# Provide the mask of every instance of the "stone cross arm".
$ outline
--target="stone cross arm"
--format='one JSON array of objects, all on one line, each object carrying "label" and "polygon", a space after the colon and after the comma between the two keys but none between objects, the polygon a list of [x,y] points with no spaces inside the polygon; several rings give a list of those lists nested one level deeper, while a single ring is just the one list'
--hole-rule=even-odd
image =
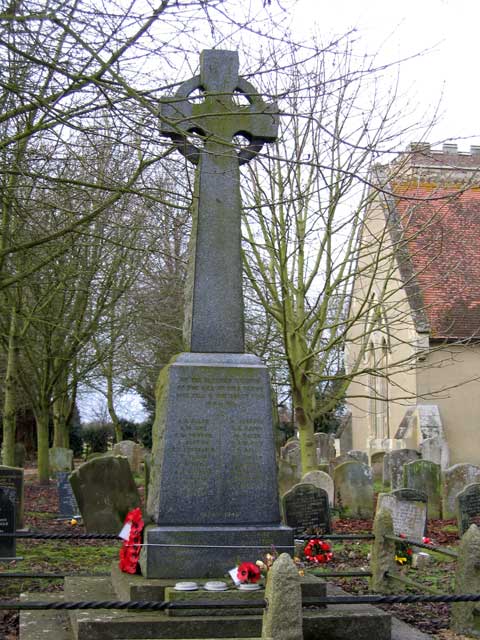
[{"label": "stone cross arm", "polygon": [[[203,52],[201,56],[201,71],[199,75],[182,84],[175,95],[162,100],[160,116],[162,121],[161,133],[170,137],[176,142],[180,150],[194,162],[198,162],[201,149],[190,144],[187,139],[190,133],[201,135],[206,150],[223,154],[234,148],[233,140],[236,135],[244,136],[249,144],[238,153],[240,163],[247,162],[257,154],[264,143],[273,141],[277,138],[278,124],[278,109],[276,103],[266,103],[249,82],[238,76],[238,56],[237,52],[213,50]],[[238,104],[240,96],[246,104]],[[193,98],[196,91],[201,93]]]}]

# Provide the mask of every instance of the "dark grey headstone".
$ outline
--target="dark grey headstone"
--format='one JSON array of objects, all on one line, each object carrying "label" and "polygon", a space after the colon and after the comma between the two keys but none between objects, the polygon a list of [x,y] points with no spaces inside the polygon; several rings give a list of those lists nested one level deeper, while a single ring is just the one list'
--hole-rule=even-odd
[{"label": "dark grey headstone", "polygon": [[467,485],[464,490],[458,493],[456,498],[457,512],[457,522],[461,537],[468,529],[472,523],[480,527],[480,483],[474,483]]},{"label": "dark grey headstone", "polygon": [[15,493],[15,520],[17,529],[22,529],[24,526],[24,472],[22,468],[4,466],[0,466],[0,488],[14,489]]},{"label": "dark grey headstone", "polygon": [[119,533],[123,525],[126,515],[132,509],[140,506],[140,498],[127,458],[119,456],[103,456],[91,460],[79,466],[70,476],[70,482],[87,532],[110,533]]},{"label": "dark grey headstone", "polygon": [[329,499],[327,491],[312,484],[305,484],[301,483],[296,485],[282,497],[282,503],[285,524],[293,529],[297,535],[306,534],[319,534],[331,532],[331,518],[329,504]]},{"label": "dark grey headstone", "polygon": [[0,532],[12,534],[12,537],[0,537],[0,559],[9,558],[11,559],[16,557],[16,539],[13,535],[16,529],[15,522],[15,514],[16,496],[14,487],[0,487]]},{"label": "dark grey headstone", "polygon": [[71,517],[81,515],[69,480],[70,471],[61,471],[56,473],[59,508],[59,514],[63,517]]}]

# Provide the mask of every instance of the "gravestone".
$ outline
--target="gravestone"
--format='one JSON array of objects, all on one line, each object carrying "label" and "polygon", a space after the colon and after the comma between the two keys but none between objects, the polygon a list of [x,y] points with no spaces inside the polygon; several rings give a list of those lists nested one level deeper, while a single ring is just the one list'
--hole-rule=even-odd
[{"label": "gravestone", "polygon": [[139,473],[141,469],[142,455],[142,447],[137,443],[130,440],[124,440],[115,444],[113,448],[113,455],[120,455],[126,457],[129,463],[133,473]]},{"label": "gravestone", "polygon": [[22,468],[11,467],[7,466],[0,466],[0,488],[10,488],[15,490],[15,520],[17,529],[23,529],[24,525],[24,473]]},{"label": "gravestone", "polygon": [[344,453],[339,456],[335,457],[331,462],[331,467],[333,470],[338,466],[346,462],[354,461],[354,458],[349,455],[349,453]]},{"label": "gravestone", "polygon": [[403,468],[404,474],[404,487],[424,492],[427,496],[428,505],[427,512],[428,519],[439,519],[441,516],[441,469],[439,464],[424,460],[417,460],[412,462],[405,464]]},{"label": "gravestone", "polygon": [[334,469],[335,506],[339,509],[342,517],[368,519],[373,516],[373,483],[371,469],[365,464],[352,460],[342,463]]},{"label": "gravestone", "polygon": [[290,438],[281,448],[280,450],[280,454],[282,458],[287,459],[290,452],[291,451],[295,449],[299,449],[300,448],[300,444],[298,439],[296,438]]},{"label": "gravestone", "polygon": [[59,472],[66,471],[70,472],[74,469],[73,460],[73,452],[71,449],[60,447],[53,447],[49,449],[49,462],[50,472],[53,477]]},{"label": "gravestone", "polygon": [[16,442],[14,448],[14,459],[15,467],[19,468],[23,468],[25,466],[26,454],[26,448],[24,444],[20,442]]},{"label": "gravestone", "polygon": [[383,480],[383,462],[386,452],[384,451],[376,451],[371,455],[370,464],[372,471],[373,480]]},{"label": "gravestone", "polygon": [[296,468],[298,477],[301,475],[301,451],[299,443],[291,443],[284,447],[282,458],[290,464]]},{"label": "gravestone", "polygon": [[326,491],[328,495],[330,507],[334,505],[334,487],[333,480],[329,474],[323,471],[319,470],[315,470],[305,473],[301,480],[301,483],[312,484]]},{"label": "gravestone", "polygon": [[411,489],[400,489],[389,493],[379,493],[377,503],[377,511],[384,508],[388,510],[392,516],[393,526],[395,535],[403,534],[408,538],[421,542],[426,530],[427,518],[427,498],[424,493]]},{"label": "gravestone", "polygon": [[419,449],[422,459],[430,461],[440,465],[442,470],[446,470],[449,466],[450,453],[447,441],[441,436],[437,435],[426,439],[420,442]]},{"label": "gravestone", "polygon": [[365,451],[359,450],[349,450],[347,453],[349,457],[362,463],[367,465],[369,464],[368,455]]},{"label": "gravestone", "polygon": [[79,466],[70,476],[70,482],[87,532],[110,533],[116,533],[120,532],[127,514],[131,509],[140,506],[140,499],[127,458],[119,456],[105,456],[93,459]]},{"label": "gravestone", "polygon": [[314,438],[315,442],[317,457],[317,462],[320,464],[324,463],[329,464],[336,456],[334,437],[332,434],[318,432],[314,434]]},{"label": "gravestone", "polygon": [[59,509],[59,514],[63,517],[72,518],[70,517],[81,515],[69,480],[70,471],[58,471],[56,475]]},{"label": "gravestone", "polygon": [[[9,534],[15,534],[16,529],[16,496],[14,487],[0,487],[0,533]],[[16,538],[12,535],[12,537],[0,537],[0,559],[14,559],[16,556]]]},{"label": "gravestone", "polygon": [[[169,136],[183,155],[197,166],[192,214],[192,229],[185,295],[186,300],[184,338],[190,352],[177,355],[161,371],[156,390],[156,415],[153,427],[152,464],[146,514],[155,523],[147,527],[140,561],[143,575],[149,578],[219,577],[235,564],[244,546],[249,548],[249,557],[259,557],[270,547],[293,551],[293,532],[281,524],[277,484],[270,383],[267,369],[256,355],[244,354],[244,327],[242,282],[240,174],[238,165],[252,159],[266,142],[276,140],[278,124],[278,106],[264,102],[249,82],[238,76],[238,53],[213,49],[201,53],[199,75],[181,85],[174,96],[161,100],[161,133]],[[248,138],[248,145],[237,151],[233,139],[238,134]],[[191,132],[200,134],[204,143],[203,149],[189,143]],[[189,99],[196,90],[201,92],[200,98]],[[195,545],[209,546],[199,553]],[[169,544],[180,545],[173,554]],[[237,95],[244,98],[245,104],[238,104]]]},{"label": "gravestone", "polygon": [[480,467],[469,463],[459,463],[445,470],[443,474],[443,498],[442,502],[443,514],[444,519],[456,518],[456,496],[469,484],[480,482]]},{"label": "gravestone", "polygon": [[462,536],[469,528],[473,524],[480,526],[480,483],[473,483],[468,485],[460,492],[456,495],[456,505],[457,523],[459,531],[459,535]]},{"label": "gravestone", "polygon": [[331,532],[331,520],[328,495],[326,491],[312,484],[307,484],[301,483],[296,485],[282,497],[282,507],[284,519],[287,526],[291,527],[296,535],[322,534]]},{"label": "gravestone", "polygon": [[278,463],[277,478],[279,493],[281,496],[292,488],[293,486],[301,481],[300,470],[297,466],[292,464],[286,460],[279,458]]},{"label": "gravestone", "polygon": [[384,456],[384,484],[390,484],[391,489],[398,489],[403,487],[403,466],[408,463],[419,459],[420,455],[417,450],[409,449],[399,449],[390,452]]}]

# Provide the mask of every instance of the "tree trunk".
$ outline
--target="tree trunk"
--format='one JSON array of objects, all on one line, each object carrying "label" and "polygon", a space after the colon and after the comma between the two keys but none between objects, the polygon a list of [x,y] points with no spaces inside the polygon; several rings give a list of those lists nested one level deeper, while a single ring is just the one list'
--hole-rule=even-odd
[{"label": "tree trunk", "polygon": [[[113,376],[107,374],[106,378],[107,380],[107,404],[108,412],[112,421],[114,428],[115,436],[115,440],[117,443],[123,440],[123,436],[121,427],[118,416],[115,411],[113,396]],[[109,371],[111,374],[111,367]]]},{"label": "tree trunk", "polygon": [[49,484],[49,406],[45,406],[39,407],[35,414],[37,429],[37,467],[39,480],[41,484]]},{"label": "tree trunk", "polygon": [[3,417],[3,436],[2,461],[4,465],[11,466],[15,466],[15,441],[16,419],[16,404],[17,380],[16,376],[17,364],[17,314],[14,306],[12,312],[8,345],[7,361],[5,381]]},{"label": "tree trunk", "polygon": [[318,468],[314,435],[314,414],[311,408],[311,398],[314,397],[314,390],[309,388],[309,383],[302,385],[296,384],[292,382],[292,391],[296,425],[299,431],[299,435],[301,455],[302,475]]}]

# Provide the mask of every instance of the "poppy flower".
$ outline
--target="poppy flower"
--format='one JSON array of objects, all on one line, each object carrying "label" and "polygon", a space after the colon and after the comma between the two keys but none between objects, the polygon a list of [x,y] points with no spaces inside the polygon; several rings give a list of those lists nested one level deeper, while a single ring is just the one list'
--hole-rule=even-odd
[{"label": "poppy flower", "polygon": [[238,580],[242,583],[257,583],[261,577],[261,573],[259,567],[255,564],[251,562],[242,562],[238,567],[237,572],[237,576]]}]

